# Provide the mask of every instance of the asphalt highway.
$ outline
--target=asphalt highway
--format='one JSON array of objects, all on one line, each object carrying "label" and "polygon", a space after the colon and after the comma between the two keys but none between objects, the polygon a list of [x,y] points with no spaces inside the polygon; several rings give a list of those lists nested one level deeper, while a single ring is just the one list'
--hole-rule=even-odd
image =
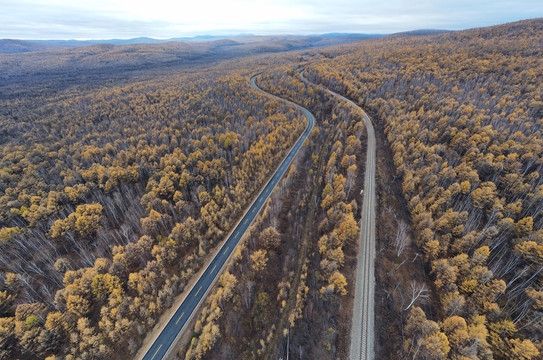
[{"label": "asphalt highway", "polygon": [[288,169],[294,158],[313,129],[315,121],[314,116],[307,110],[287,100],[281,99],[262,90],[256,85],[255,81],[258,75],[251,77],[251,85],[256,89],[270,96],[293,105],[303,112],[308,121],[306,128],[286,157],[237,225],[224,244],[198,280],[174,314],[165,325],[158,336],[142,358],[144,360],[161,360],[170,352],[170,348],[180,334],[195,310],[205,297],[226,262],[234,251],[238,243],[267,200],[278,183]]}]

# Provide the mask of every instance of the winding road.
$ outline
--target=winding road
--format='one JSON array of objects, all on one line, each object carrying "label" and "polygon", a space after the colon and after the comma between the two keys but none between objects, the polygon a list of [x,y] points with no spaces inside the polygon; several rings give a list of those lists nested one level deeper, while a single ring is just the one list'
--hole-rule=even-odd
[{"label": "winding road", "polygon": [[221,248],[197,281],[184,300],[169,320],[164,326],[157,337],[141,359],[146,360],[159,360],[163,359],[175,350],[172,346],[181,334],[183,329],[195,312],[199,305],[205,298],[224,266],[248,228],[266,202],[275,187],[288,169],[294,158],[313,129],[315,121],[314,116],[307,110],[287,100],[279,98],[264,91],[257,86],[255,82],[258,75],[251,77],[251,85],[260,92],[294,106],[303,112],[308,121],[307,127],[297,141],[286,157],[241,219],[237,224]]},{"label": "winding road", "polygon": [[[375,132],[370,118],[360,107],[350,100],[330,90],[326,89],[332,95],[346,102],[362,111],[364,124],[367,130],[367,151],[361,222],[360,226],[359,251],[358,255],[353,314],[351,332],[351,339],[349,355],[349,360],[374,360],[374,297],[375,279],[374,270],[375,248],[375,201],[376,145]],[[305,79],[302,71],[301,75],[303,80],[315,86],[317,86]]]}]

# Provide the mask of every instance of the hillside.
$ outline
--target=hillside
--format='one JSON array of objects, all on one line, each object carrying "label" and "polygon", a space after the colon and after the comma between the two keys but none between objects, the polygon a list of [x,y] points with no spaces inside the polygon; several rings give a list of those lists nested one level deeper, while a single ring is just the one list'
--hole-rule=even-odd
[{"label": "hillside", "polygon": [[[347,35],[338,37],[318,36],[251,36],[196,42],[178,41],[119,45],[107,44],[99,44],[48,51],[39,51],[28,53],[0,54],[0,89],[3,96],[31,96],[29,89],[46,89],[56,91],[80,84],[91,85],[100,85],[124,82],[128,79],[166,76],[173,71],[185,71],[191,67],[199,68],[203,66],[216,64],[218,61],[261,54],[317,48],[363,40],[371,37],[363,35]],[[40,43],[38,47],[47,46]]]},{"label": "hillside", "polygon": [[133,354],[147,331],[200,267],[206,255],[231,227],[256,189],[260,187],[277,161],[305,126],[295,111],[261,96],[247,98],[250,88],[245,75],[258,70],[243,62],[236,70],[215,68],[213,72],[169,76],[127,85],[88,90],[82,82],[69,92],[45,93],[37,86],[32,97],[1,100],[0,171],[0,264],[1,274],[0,301],[0,359],[44,358],[52,354],[99,358],[118,358],[122,354]]},{"label": "hillside", "polygon": [[30,41],[19,40],[9,39],[0,39],[0,54],[24,53],[28,52],[43,51],[49,50],[60,49],[64,47],[64,46],[60,44],[50,43],[41,43]]},{"label": "hillside", "polygon": [[391,34],[386,36],[386,38],[398,38],[416,36],[424,36],[441,34],[445,33],[450,32],[449,30],[431,29],[419,29],[421,30],[417,30],[402,32]]},{"label": "hillside", "polygon": [[376,38],[383,35],[363,34],[348,34],[335,33],[329,34],[301,36],[291,35],[279,35],[257,36],[253,35],[227,36],[208,36],[182,37],[167,39],[157,39],[146,37],[127,39],[91,40],[30,40],[0,39],[0,54],[6,54],[30,52],[60,49],[98,45],[129,45],[160,44],[178,42],[190,43],[213,42],[223,40],[230,40],[235,41],[241,44],[262,43],[268,43],[274,41],[281,41],[285,42],[301,40],[307,46],[330,46]]},{"label": "hillside", "polygon": [[[396,311],[395,330],[395,353],[387,345],[380,358],[414,357],[433,358],[534,359],[543,349],[542,317],[543,221],[543,104],[542,99],[543,59],[543,20],[537,19],[491,27],[417,38],[404,38],[363,43],[326,53],[330,60],[312,64],[307,72],[309,77],[346,95],[372,112],[379,120],[390,143],[395,167],[411,217],[415,249],[425,259],[427,275],[426,287],[432,290],[408,308],[403,304],[413,289],[397,281],[394,271],[400,272],[405,258],[395,254],[377,261],[385,266],[377,279],[388,301],[381,311]],[[390,337],[382,336],[383,344],[390,344]]]},{"label": "hillside", "polygon": [[[543,122],[541,109],[543,20],[538,19],[486,28],[425,36],[380,39],[320,51],[305,64],[298,65],[312,81],[331,88],[356,101],[373,115],[379,133],[379,207],[378,214],[376,318],[377,359],[539,359],[543,351],[541,319],[543,226]],[[321,196],[313,195],[320,209],[310,208],[306,218],[315,230],[296,231],[292,221],[280,227],[282,235],[296,233],[301,242],[298,256],[305,257],[301,283],[277,275],[277,252],[266,248],[265,238],[257,236],[266,226],[258,222],[246,242],[250,251],[269,251],[264,273],[243,256],[228,269],[237,280],[233,299],[221,304],[219,317],[210,317],[228,286],[218,286],[194,328],[196,334],[189,347],[180,349],[180,358],[186,360],[205,355],[206,359],[251,358],[251,353],[267,359],[286,357],[287,336],[291,359],[347,359],[355,241],[337,241],[348,215],[344,209],[357,209],[357,198],[332,179],[347,176],[352,145],[340,136],[355,133],[345,122],[357,116],[327,96],[322,87],[313,89],[301,80],[298,72],[286,67],[267,73],[260,85],[307,107],[318,115],[319,130],[330,137],[325,140],[318,157],[325,165],[323,170],[313,166],[310,173],[321,177]],[[298,300],[291,308],[285,295],[297,283]],[[270,323],[279,326],[284,315],[290,319],[289,327],[267,330]],[[288,202],[282,211],[298,215]],[[277,314],[273,297],[284,302]],[[278,281],[278,293],[267,287]],[[277,331],[284,336],[277,342]],[[255,271],[242,271],[253,266]]]},{"label": "hillside", "polygon": [[329,94],[326,87],[354,101],[372,115],[377,139],[376,359],[541,359],[543,345],[543,19],[536,19],[490,27],[443,33],[408,33],[356,42],[350,33],[316,37],[246,37],[122,45],[103,44],[0,56],[0,359],[132,359],[186,292],[307,125],[303,114],[291,105],[256,91],[249,83],[254,74],[261,89],[302,106],[315,115],[315,128],[243,237],[218,280],[185,330],[186,338],[177,350],[178,359],[280,359],[348,359],[367,141],[360,110]]}]

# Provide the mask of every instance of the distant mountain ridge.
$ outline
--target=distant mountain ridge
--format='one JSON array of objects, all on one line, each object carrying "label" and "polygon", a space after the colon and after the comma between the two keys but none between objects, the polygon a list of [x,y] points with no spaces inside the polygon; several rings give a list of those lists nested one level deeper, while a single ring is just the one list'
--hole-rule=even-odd
[{"label": "distant mountain ridge", "polygon": [[64,48],[65,46],[55,43],[41,43],[32,41],[11,39],[0,39],[0,52],[5,54],[14,53],[28,52],[41,51],[52,50]]},{"label": "distant mountain ridge", "polygon": [[212,35],[200,35],[192,37],[178,37],[166,39],[158,39],[147,37],[140,37],[128,39],[81,40],[28,40],[6,39],[0,39],[0,54],[6,54],[30,52],[52,50],[87,46],[103,44],[120,45],[153,44],[160,44],[172,42],[208,42],[220,40],[231,40],[243,43],[255,43],[264,41],[305,39],[309,38],[322,39],[330,39],[330,42],[336,42],[331,39],[336,39],[339,43],[358,41],[369,39],[382,37],[382,34],[337,33],[327,33],[323,34],[303,35],[276,35],[262,36],[251,34],[227,35],[228,36]]},{"label": "distant mountain ridge", "polygon": [[177,37],[166,39],[159,39],[148,37],[141,37],[126,39],[68,40],[32,40],[0,39],[0,54],[8,54],[62,49],[88,46],[104,44],[119,45],[156,44],[161,44],[173,42],[186,42],[190,43],[201,42],[212,42],[220,40],[230,40],[246,44],[266,41],[289,40],[304,39],[313,38],[321,41],[323,45],[328,42],[332,45],[339,43],[345,43],[385,37],[393,38],[411,36],[420,36],[438,34],[448,32],[450,30],[421,29],[391,34],[338,33],[340,32],[334,32],[321,34],[301,35],[259,35],[249,34],[227,35],[199,35],[191,37]]},{"label": "distant mountain ridge", "polygon": [[[35,84],[42,79],[48,80],[53,76],[59,76],[67,85],[75,75],[83,74],[99,79],[109,78],[114,74],[118,76],[135,71],[159,71],[166,68],[184,68],[198,64],[210,63],[216,61],[260,54],[321,48],[357,42],[372,38],[363,35],[329,36],[257,36],[253,35],[203,41],[167,41],[156,43],[117,44],[105,43],[79,45],[44,51],[39,50],[49,46],[58,46],[58,44],[23,42],[17,48],[12,45],[8,49],[11,53],[0,53],[0,90],[3,85],[21,84],[26,82]],[[0,44],[11,44],[11,40],[0,40]],[[140,38],[132,41],[147,40]]]},{"label": "distant mountain ridge", "polygon": [[445,33],[452,32],[452,30],[432,29],[417,29],[419,30],[414,30],[410,31],[400,32],[384,36],[390,38],[397,38],[415,36],[423,36],[440,34]]}]

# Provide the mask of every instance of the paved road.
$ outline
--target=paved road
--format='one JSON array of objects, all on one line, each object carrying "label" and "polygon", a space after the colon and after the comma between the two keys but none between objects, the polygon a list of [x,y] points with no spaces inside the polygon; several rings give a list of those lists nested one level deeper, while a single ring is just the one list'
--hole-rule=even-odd
[{"label": "paved road", "polygon": [[[367,130],[368,140],[363,202],[362,209],[360,239],[360,247],[358,256],[353,315],[351,333],[350,360],[374,360],[374,291],[375,227],[375,183],[376,161],[376,146],[375,133],[371,120],[362,109],[363,119]],[[327,89],[330,93],[355,107],[360,108],[355,103],[332,91]]]},{"label": "paved road", "polygon": [[[233,252],[238,243],[260,210],[266,202],[273,190],[289,167],[302,145],[313,129],[315,120],[313,115],[307,110],[289,101],[281,99],[285,101],[301,110],[308,120],[307,126],[303,133],[264,188],[252,204],[249,209],[237,225],[220,250],[208,266],[177,310],[164,327],[159,335],[143,357],[142,360],[159,360],[164,358],[168,353],[172,344],[181,333],[185,325],[199,304],[204,298],[225,263]],[[251,85],[258,90],[266,94],[275,98],[280,99],[272,95],[265,92],[257,87],[255,80],[258,75],[251,77]]]}]

